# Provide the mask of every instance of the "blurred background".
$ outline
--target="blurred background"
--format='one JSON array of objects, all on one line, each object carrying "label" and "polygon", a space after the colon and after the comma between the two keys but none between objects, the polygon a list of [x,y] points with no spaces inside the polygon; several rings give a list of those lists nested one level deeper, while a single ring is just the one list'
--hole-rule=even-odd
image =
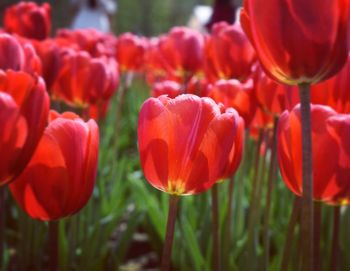
[{"label": "blurred background", "polygon": [[[167,32],[172,26],[179,25],[187,25],[195,6],[202,5],[212,5],[215,0],[109,0],[117,5],[116,13],[112,17],[112,31],[119,34],[128,31],[138,34],[149,36]],[[45,1],[37,0],[33,2],[39,3],[48,2],[52,7],[53,32],[57,29],[70,26],[77,11],[77,7],[73,4],[82,1],[72,0],[49,0]],[[9,0],[3,0],[0,4],[0,11],[1,21],[5,7],[21,1]],[[241,5],[242,0],[230,0],[237,6]]]}]

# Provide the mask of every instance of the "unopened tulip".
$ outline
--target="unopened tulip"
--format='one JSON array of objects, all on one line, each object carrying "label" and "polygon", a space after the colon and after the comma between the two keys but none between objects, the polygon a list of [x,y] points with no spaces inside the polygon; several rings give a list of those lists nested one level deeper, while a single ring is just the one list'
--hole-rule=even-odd
[{"label": "unopened tulip", "polygon": [[44,133],[32,158],[23,173],[10,185],[10,189],[15,199],[20,206],[27,214],[33,218],[45,221],[55,220],[72,215],[85,206],[92,193],[96,176],[98,153],[99,137],[97,124],[92,120],[85,122],[76,115],[72,113],[65,113],[61,115],[52,111],[50,114],[50,122]]},{"label": "unopened tulip", "polygon": [[275,79],[283,83],[294,85],[305,83],[316,83],[331,77],[337,73],[345,63],[349,51],[350,39],[350,0],[326,0],[322,1],[316,0],[301,1],[297,0],[244,0],[244,7],[241,13],[241,23],[243,28],[256,50],[261,63],[266,72]]},{"label": "unopened tulip", "polygon": [[142,106],[139,117],[138,128],[138,142],[142,167],[146,178],[155,188],[173,195],[190,195],[206,191],[220,179],[229,155],[235,140],[237,125],[233,108],[222,113],[222,108],[209,98],[201,98],[195,95],[185,94],[173,99],[163,96],[146,100]]},{"label": "unopened tulip", "polygon": [[47,121],[49,106],[49,100],[43,80],[39,78],[34,78],[23,72],[17,72],[9,70],[8,72],[0,71],[0,129],[1,133],[0,138],[0,150],[2,161],[0,168],[0,186],[10,182],[21,172],[29,161],[38,143],[46,125]]},{"label": "unopened tulip", "polygon": [[42,40],[48,37],[50,33],[51,29],[51,8],[49,4],[45,3],[40,6],[33,2],[21,2],[11,6],[5,10],[4,19],[4,26],[5,30],[11,33],[14,33],[27,38]]},{"label": "unopened tulip", "polygon": [[[312,105],[311,110],[312,135],[313,149],[312,153],[313,163],[313,199],[328,202],[340,202],[346,198],[350,198],[350,150],[348,142],[350,135],[350,119],[349,115],[339,114],[328,106]],[[298,104],[291,112],[286,111],[281,115],[278,126],[278,159],[282,177],[287,186],[292,192],[298,196],[302,195],[302,176],[301,163],[302,159],[301,148],[301,131],[300,108]]]}]

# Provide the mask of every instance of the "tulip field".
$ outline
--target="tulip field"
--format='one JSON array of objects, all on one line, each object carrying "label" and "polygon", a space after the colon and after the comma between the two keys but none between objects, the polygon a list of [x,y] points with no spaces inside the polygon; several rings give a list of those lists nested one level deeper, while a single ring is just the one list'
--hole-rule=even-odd
[{"label": "tulip field", "polygon": [[5,7],[0,36],[0,271],[55,271],[84,270],[156,271],[343,271],[350,270],[350,211],[348,207],[350,200],[350,0],[244,0],[238,20],[233,23],[218,21],[203,32],[186,26],[174,26],[166,33],[151,37],[129,32],[115,34],[92,28],[51,30],[51,7],[48,3],[21,1]]}]

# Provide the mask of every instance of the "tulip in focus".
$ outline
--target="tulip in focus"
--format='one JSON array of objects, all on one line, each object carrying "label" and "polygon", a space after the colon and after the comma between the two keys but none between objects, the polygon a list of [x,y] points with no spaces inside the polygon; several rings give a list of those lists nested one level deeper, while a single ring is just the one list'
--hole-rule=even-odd
[{"label": "tulip in focus", "polygon": [[144,102],[140,112],[138,126],[138,142],[142,167],[146,178],[155,188],[173,195],[191,195],[206,191],[221,177],[237,133],[236,112],[232,109],[227,109],[225,113],[211,98],[200,98],[194,95],[186,94],[172,99],[165,96],[161,96],[157,98],[150,98]]},{"label": "tulip in focus", "polygon": [[68,112],[61,115],[51,110],[49,124],[44,133],[32,158],[28,165],[21,175],[10,185],[10,189],[15,199],[20,206],[27,214],[33,218],[45,221],[55,220],[72,215],[85,206],[92,193],[95,181],[96,175],[98,155],[99,135],[97,124],[92,120],[85,122],[76,115]]},{"label": "tulip in focus", "polygon": [[261,63],[266,72],[274,79],[286,84],[295,85],[305,83],[312,84],[330,78],[340,70],[345,63],[348,55],[350,43],[350,0],[310,0],[306,1],[292,0],[244,0],[244,7],[241,13],[241,23],[243,28],[256,50]]},{"label": "tulip in focus", "polygon": [[[350,150],[349,146],[350,130],[350,115],[339,114],[329,107],[320,105],[311,105],[312,134],[313,150],[312,154],[313,162],[313,184],[314,188],[313,195],[313,200],[336,203],[340,203],[345,199],[350,197]],[[302,159],[301,148],[301,131],[300,106],[298,105],[291,112],[286,111],[281,115],[278,126],[278,159],[282,177],[287,186],[292,192],[298,196],[302,195],[302,178],[301,163]]]},{"label": "tulip in focus", "polygon": [[0,167],[0,186],[9,183],[18,175],[19,175],[29,161],[38,143],[46,125],[47,121],[49,106],[49,98],[46,92],[45,84],[41,78],[34,78],[23,72],[17,72],[9,70],[6,72],[0,70],[0,129],[1,133],[0,140],[0,153],[3,158]]},{"label": "tulip in focus", "polygon": [[33,39],[42,40],[48,37],[50,33],[51,29],[51,8],[48,3],[44,3],[40,6],[33,2],[24,2],[24,1],[17,4],[11,6],[5,10],[3,22],[5,30],[10,33],[14,33],[27,38]]}]

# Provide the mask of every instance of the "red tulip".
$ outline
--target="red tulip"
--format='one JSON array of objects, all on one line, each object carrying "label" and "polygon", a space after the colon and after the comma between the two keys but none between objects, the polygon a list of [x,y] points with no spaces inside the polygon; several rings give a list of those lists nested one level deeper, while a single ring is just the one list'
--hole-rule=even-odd
[{"label": "red tulip", "polygon": [[346,64],[343,68],[338,74],[331,78],[323,82],[316,84],[311,87],[311,102],[316,104],[320,104],[327,105],[331,107],[339,113],[345,113],[349,114],[350,112],[350,53]]},{"label": "red tulip", "polygon": [[145,38],[134,35],[128,32],[123,34],[118,37],[116,51],[116,56],[119,64],[122,71],[137,71],[141,70],[144,64],[144,57],[146,50],[147,46],[147,42]]},{"label": "red tulip", "polygon": [[299,98],[298,89],[293,86],[288,86],[277,82],[272,79],[262,72],[259,78],[256,83],[256,97],[258,102],[262,109],[272,114],[279,115],[286,110],[291,110],[295,105],[299,103]]},{"label": "red tulip", "polygon": [[0,186],[8,183],[24,169],[35,149],[38,143],[46,125],[49,107],[49,100],[43,80],[39,78],[33,78],[28,74],[21,72],[9,71],[5,72],[0,70],[0,129],[1,133],[0,140],[0,153],[3,158],[0,167]]},{"label": "red tulip", "polygon": [[230,80],[220,80],[213,84],[209,91],[208,96],[214,99],[217,103],[223,103],[227,107],[234,107],[243,118],[247,127],[248,127],[254,116],[257,104],[254,96],[253,89],[253,81],[251,80],[247,81],[244,85],[237,80],[234,79]]},{"label": "red tulip", "polygon": [[45,3],[40,6],[33,2],[21,2],[11,6],[5,10],[4,19],[4,26],[5,30],[11,33],[14,33],[27,38],[42,40],[49,36],[51,28],[51,8],[49,4]]},{"label": "red tulip", "polygon": [[350,27],[350,0],[326,0],[322,1],[316,0],[301,1],[297,0],[244,0],[244,8],[241,13],[241,23],[244,30],[253,44],[256,50],[261,63],[267,73],[275,79],[283,83],[294,85],[304,83],[316,83],[335,75],[345,63],[349,51]]},{"label": "red tulip", "polygon": [[50,114],[50,122],[44,133],[32,158],[28,165],[21,175],[10,185],[10,189],[16,201],[27,214],[33,218],[46,221],[59,219],[73,214],[77,212],[86,204],[92,193],[95,181],[97,167],[99,138],[98,131],[98,127],[92,119],[86,123],[73,113],[65,113],[61,115],[52,111]]},{"label": "red tulip", "polygon": [[232,111],[234,115],[235,121],[236,124],[237,122],[237,126],[236,135],[231,150],[222,173],[220,179],[225,179],[231,177],[235,172],[238,168],[242,159],[244,143],[244,122],[243,118],[240,117],[236,111],[232,109],[227,109]]},{"label": "red tulip", "polygon": [[208,78],[212,82],[221,79],[235,79],[243,81],[247,79],[251,74],[253,65],[256,61],[256,54],[251,44],[239,25],[230,25],[224,22],[214,24],[211,35],[207,37],[205,45],[205,72]]},{"label": "red tulip", "polygon": [[168,193],[178,195],[188,195],[203,192],[210,188],[221,176],[235,139],[237,127],[234,110],[230,109],[225,112],[210,98],[201,98],[195,95],[185,94],[172,99],[165,96],[161,96],[157,98],[150,98],[144,102],[140,112],[138,126],[138,142],[142,167],[146,178],[153,187]]},{"label": "red tulip", "polygon": [[203,53],[204,39],[202,35],[198,32],[189,28],[183,27],[173,27],[169,33],[160,40],[159,47],[160,52],[161,56],[167,64],[167,71],[176,76],[178,76],[185,80],[186,80],[202,70]]},{"label": "red tulip", "polygon": [[105,33],[93,28],[88,29],[78,29],[74,30],[66,29],[61,29],[57,31],[56,36],[56,42],[62,46],[71,48],[77,50],[77,51],[82,50],[88,52],[91,56],[95,57],[99,57],[103,56],[115,58],[116,52],[115,48],[117,40],[114,35]]},{"label": "red tulip", "polygon": [[55,80],[52,86],[52,92],[55,98],[61,99],[70,105],[85,108],[90,104],[97,104],[110,98],[116,89],[119,80],[118,69],[115,60],[102,57],[100,58],[92,58],[87,52],[76,52],[72,50],[69,50],[63,53],[63,54],[59,70]]},{"label": "red tulip", "polygon": [[183,94],[183,90],[182,85],[174,81],[166,80],[167,81],[158,82],[153,85],[152,90],[152,95],[153,97],[157,97],[163,95],[167,95],[171,98],[175,98],[177,96],[181,94]]},{"label": "red tulip", "polygon": [[[318,105],[311,105],[312,138],[313,146],[312,152],[313,166],[313,184],[314,188],[313,195],[314,200],[320,200],[328,202],[338,202],[345,198],[350,196],[350,150],[348,142],[350,135],[350,116],[338,114],[329,107]],[[278,159],[282,177],[288,188],[295,194],[299,196],[302,194],[302,171],[301,163],[302,159],[301,148],[301,131],[300,108],[298,104],[291,112],[286,111],[281,115],[278,127]]]},{"label": "red tulip", "polygon": [[40,59],[37,55],[33,46],[29,42],[22,39],[17,39],[16,37],[6,34],[0,34],[0,69],[5,70],[9,69],[13,70],[18,71],[22,70],[31,74],[41,74],[42,68]]}]

